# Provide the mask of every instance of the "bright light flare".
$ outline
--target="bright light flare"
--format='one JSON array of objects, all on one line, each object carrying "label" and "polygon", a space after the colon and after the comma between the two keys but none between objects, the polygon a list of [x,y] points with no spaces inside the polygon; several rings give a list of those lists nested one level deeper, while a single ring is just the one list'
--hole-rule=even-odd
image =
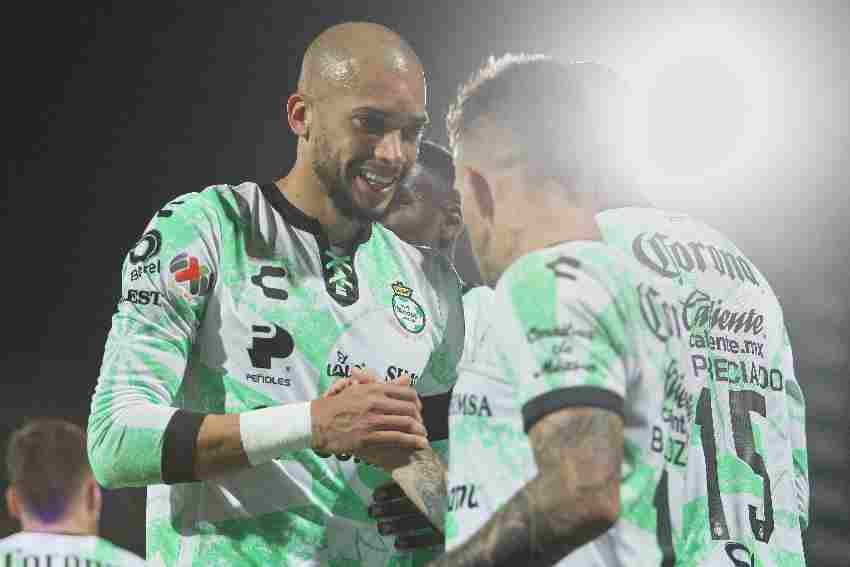
[{"label": "bright light flare", "polygon": [[629,149],[642,185],[692,185],[727,174],[753,159],[767,134],[768,96],[768,72],[753,45],[746,43],[729,29],[717,26],[689,26],[657,43],[638,64],[623,70],[632,90],[629,128],[630,134]]}]

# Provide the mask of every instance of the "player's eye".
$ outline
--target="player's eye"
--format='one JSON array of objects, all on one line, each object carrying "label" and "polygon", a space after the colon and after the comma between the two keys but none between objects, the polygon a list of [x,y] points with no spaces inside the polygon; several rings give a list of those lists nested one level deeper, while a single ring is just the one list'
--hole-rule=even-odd
[{"label": "player's eye", "polygon": [[355,125],[369,134],[378,135],[384,133],[386,126],[386,121],[384,118],[372,115],[361,115],[354,118]]}]

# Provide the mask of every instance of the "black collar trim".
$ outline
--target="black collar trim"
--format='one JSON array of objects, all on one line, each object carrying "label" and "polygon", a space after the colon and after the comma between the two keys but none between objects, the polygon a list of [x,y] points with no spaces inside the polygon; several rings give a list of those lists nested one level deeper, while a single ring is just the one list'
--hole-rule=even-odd
[{"label": "black collar trim", "polygon": [[[326,233],[318,220],[309,216],[291,203],[274,183],[267,183],[260,186],[263,194],[273,207],[284,219],[288,224],[314,234],[325,249],[328,245]],[[371,238],[372,230],[372,223],[367,223],[350,244],[353,250],[358,246],[366,242]]]},{"label": "black collar trim", "polygon": [[288,223],[300,229],[310,232],[318,237],[325,234],[318,220],[309,216],[289,202],[283,194],[274,183],[266,183],[261,186],[261,190],[263,194],[273,207],[284,219]]},{"label": "black collar trim", "polygon": [[290,202],[274,183],[268,183],[261,185],[262,193],[276,211],[281,215],[285,222],[297,228],[315,235],[319,248],[320,261],[326,286],[327,293],[339,304],[345,306],[351,305],[359,299],[359,289],[358,278],[355,267],[355,257],[358,247],[369,240],[372,235],[373,223],[368,223],[349,245],[351,259],[350,270],[351,268],[350,281],[352,285],[350,294],[338,292],[336,286],[332,286],[329,281],[336,274],[327,268],[327,261],[328,253],[331,247],[326,233],[318,220],[306,214]]}]

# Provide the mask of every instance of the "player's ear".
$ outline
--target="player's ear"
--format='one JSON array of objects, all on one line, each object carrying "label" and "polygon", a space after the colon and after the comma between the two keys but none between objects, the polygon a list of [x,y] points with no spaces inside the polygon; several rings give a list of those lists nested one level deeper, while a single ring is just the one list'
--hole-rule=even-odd
[{"label": "player's ear", "polygon": [[20,520],[20,504],[14,486],[10,485],[6,490],[5,494],[7,510],[10,516],[16,519]]},{"label": "player's ear", "polygon": [[309,133],[309,112],[306,99],[301,93],[295,92],[288,98],[286,106],[288,123],[293,133],[300,137],[307,137]]},{"label": "player's ear", "polygon": [[466,178],[465,182],[470,189],[470,196],[471,204],[476,207],[479,215],[484,219],[492,223],[494,219],[494,204],[495,200],[493,190],[490,184],[484,175],[476,169],[470,168],[466,168],[463,174]]},{"label": "player's ear", "polygon": [[98,517],[100,514],[102,506],[102,491],[92,475],[86,481],[84,490],[84,494],[86,509],[95,516]]}]

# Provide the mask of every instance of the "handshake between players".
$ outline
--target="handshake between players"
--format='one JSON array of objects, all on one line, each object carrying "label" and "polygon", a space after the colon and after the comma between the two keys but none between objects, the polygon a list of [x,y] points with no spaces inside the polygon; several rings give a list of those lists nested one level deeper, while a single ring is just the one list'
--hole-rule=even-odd
[{"label": "handshake between players", "polygon": [[410,380],[406,375],[396,383],[379,383],[372,374],[355,368],[351,378],[342,379],[333,384],[323,398],[314,404],[313,437],[314,450],[323,454],[354,455],[370,462],[382,462],[386,458],[401,458],[409,452],[428,447],[427,432],[423,423],[421,402],[416,391],[410,385]]},{"label": "handshake between players", "polygon": [[[421,415],[421,403],[406,374],[393,383],[381,383],[378,377],[372,372],[354,369],[350,378],[344,378],[336,381],[325,394],[323,399],[342,403],[344,398],[359,396],[361,400],[375,400],[374,393],[384,393],[387,397],[399,396],[395,401],[408,400],[412,394],[417,411],[415,419],[405,415],[400,415],[403,419],[395,420],[393,415],[379,413],[394,406],[394,410],[400,410],[405,406],[399,404],[387,405],[377,403],[364,411],[351,407],[353,443],[360,448],[352,450],[355,457],[383,469],[389,474],[409,464],[414,452],[428,447],[427,433]],[[377,531],[384,536],[396,536],[394,547],[400,551],[430,547],[443,544],[444,536],[414,504],[394,480],[375,488],[372,504],[368,508],[370,517],[377,520]],[[404,431],[391,431],[384,429],[396,422],[405,427]],[[345,414],[336,414],[336,425],[340,425]],[[346,454],[337,453],[337,457],[346,458]]]}]

